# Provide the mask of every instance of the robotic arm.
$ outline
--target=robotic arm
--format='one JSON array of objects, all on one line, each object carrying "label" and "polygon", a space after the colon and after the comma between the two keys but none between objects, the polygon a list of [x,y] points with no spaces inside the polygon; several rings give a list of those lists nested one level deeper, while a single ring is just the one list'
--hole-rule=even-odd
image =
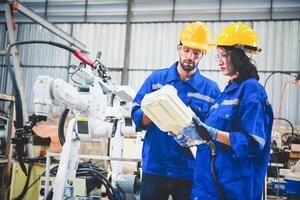
[{"label": "robotic arm", "polygon": [[[111,138],[114,134],[115,147],[111,155],[115,157],[122,157],[123,136],[127,134],[135,132],[135,127],[132,125],[126,126],[126,111],[130,111],[128,104],[132,100],[135,95],[133,90],[127,86],[115,86],[103,81],[101,78],[94,76],[88,71],[81,69],[80,76],[86,78],[90,84],[86,85],[83,91],[79,90],[70,84],[60,79],[54,79],[48,76],[39,76],[34,85],[34,102],[35,114],[38,118],[47,116],[52,106],[61,106],[73,110],[77,116],[70,121],[67,132],[66,140],[63,146],[61,157],[53,191],[53,199],[60,199],[64,197],[64,189],[69,178],[75,177],[77,166],[79,159],[79,154],[80,140],[84,139],[103,138]],[[112,161],[112,186],[117,187],[122,168],[121,162]],[[88,119],[83,120],[82,118]]]},{"label": "robotic arm", "polygon": [[47,116],[50,110],[53,105],[60,106],[77,111],[75,112],[80,113],[81,117],[85,117],[89,119],[89,127],[90,132],[82,137],[88,138],[109,137],[112,132],[112,124],[105,121],[106,113],[107,101],[99,82],[94,82],[94,84],[90,86],[87,92],[79,92],[75,87],[68,83],[60,79],[54,79],[48,76],[39,76],[34,85],[34,107],[36,116]]},{"label": "robotic arm", "polygon": [[[24,41],[11,44],[8,46],[6,60],[8,70],[12,80],[15,95],[16,109],[16,121],[15,125],[16,131],[15,136],[11,142],[16,145],[17,158],[23,171],[27,176],[27,171],[24,164],[23,158],[23,146],[31,142],[32,128],[36,123],[46,120],[51,106],[55,105],[64,107],[73,110],[77,117],[72,119],[68,125],[67,136],[63,149],[54,187],[54,195],[53,199],[62,199],[64,195],[64,189],[66,185],[66,179],[75,177],[78,161],[80,139],[87,139],[101,137],[111,137],[115,133],[115,139],[123,145],[122,141],[122,137],[135,132],[135,127],[125,122],[130,112],[130,102],[135,95],[132,89],[126,86],[116,86],[109,83],[110,77],[106,74],[107,69],[100,61],[100,53],[94,62],[77,50],[62,44],[50,41]],[[85,83],[85,90],[79,90],[63,80],[58,79],[54,79],[48,76],[39,76],[34,86],[34,101],[35,113],[30,117],[28,122],[23,123],[23,117],[21,99],[20,93],[13,69],[9,58],[9,54],[13,46],[26,44],[47,44],[68,50],[82,62],[76,69],[76,75],[84,79]],[[120,171],[119,162],[112,166],[112,181],[115,189],[119,185],[123,185],[124,181],[116,180]],[[122,147],[113,149],[112,156],[122,156]],[[85,124],[83,127],[84,131],[81,131],[80,122]],[[92,68],[84,68],[87,64]],[[86,119],[82,121],[82,117]]]},{"label": "robotic arm", "polygon": [[[133,124],[128,126],[126,122],[126,112],[130,117],[130,108],[129,104],[135,96],[134,90],[127,86],[120,86],[110,85],[109,82],[104,82],[102,78],[94,76],[88,71],[84,69],[79,69],[80,77],[85,78],[90,83],[85,86],[83,91],[79,90],[70,84],[60,79],[54,79],[48,76],[39,76],[34,85],[34,102],[35,114],[38,118],[47,116],[52,105],[61,106],[73,110],[77,116],[76,118],[71,120],[68,127],[66,139],[62,151],[58,170],[53,191],[53,199],[60,199],[64,197],[64,189],[69,178],[75,177],[76,172],[79,159],[79,154],[80,140],[84,139],[103,138],[110,138],[114,136],[114,150],[110,153],[114,157],[122,157],[123,136],[131,133],[135,133],[135,128]],[[125,182],[121,178],[122,166],[121,162],[111,161],[112,171],[112,184],[116,189],[121,182]],[[88,119],[83,121],[82,117]],[[135,180],[133,176],[131,179]]]}]

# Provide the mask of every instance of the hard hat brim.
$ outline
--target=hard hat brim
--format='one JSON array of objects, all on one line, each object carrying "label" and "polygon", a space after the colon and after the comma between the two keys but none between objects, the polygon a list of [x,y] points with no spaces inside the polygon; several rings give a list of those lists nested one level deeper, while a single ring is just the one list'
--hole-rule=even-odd
[{"label": "hard hat brim", "polygon": [[193,42],[181,41],[181,43],[185,46],[190,48],[195,49],[206,51],[208,51],[212,48],[210,44],[205,45],[200,43]]}]

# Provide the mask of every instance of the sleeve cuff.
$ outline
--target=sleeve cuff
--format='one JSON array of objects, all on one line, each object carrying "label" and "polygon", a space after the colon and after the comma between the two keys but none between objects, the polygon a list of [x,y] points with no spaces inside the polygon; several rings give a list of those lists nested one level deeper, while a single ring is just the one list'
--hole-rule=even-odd
[{"label": "sleeve cuff", "polygon": [[141,126],[141,122],[143,115],[143,111],[141,109],[137,109],[133,114],[133,119],[135,123],[137,129],[141,129],[142,128]]},{"label": "sleeve cuff", "polygon": [[256,156],[260,153],[264,146],[264,140],[261,138],[258,139],[257,136],[249,135],[239,132],[231,132],[230,134],[230,138],[231,146],[233,150],[235,157],[235,158],[239,159],[240,158],[244,158]]},{"label": "sleeve cuff", "polygon": [[133,116],[133,120],[135,123],[137,129],[141,130],[145,130],[151,125],[147,125],[147,126],[141,124],[141,123],[143,116],[144,113],[143,112],[141,109],[137,109],[136,111],[135,109]]}]

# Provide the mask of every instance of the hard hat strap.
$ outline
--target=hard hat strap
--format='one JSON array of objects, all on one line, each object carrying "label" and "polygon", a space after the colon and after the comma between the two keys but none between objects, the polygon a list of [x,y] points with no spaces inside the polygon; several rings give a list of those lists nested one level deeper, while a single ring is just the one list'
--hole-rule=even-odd
[{"label": "hard hat strap", "polygon": [[249,50],[254,51],[261,52],[262,49],[260,48],[247,45],[233,45],[233,47],[244,50],[245,52],[245,50]]}]

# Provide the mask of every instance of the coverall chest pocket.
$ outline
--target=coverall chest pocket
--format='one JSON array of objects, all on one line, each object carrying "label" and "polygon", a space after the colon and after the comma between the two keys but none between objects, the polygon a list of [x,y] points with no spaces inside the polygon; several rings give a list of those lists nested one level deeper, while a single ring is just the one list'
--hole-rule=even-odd
[{"label": "coverall chest pocket", "polygon": [[218,109],[215,110],[213,116],[211,117],[214,117],[214,124],[216,124],[219,130],[226,131],[230,131],[234,130],[234,127],[236,123],[237,119],[237,110],[238,112],[237,106],[220,105]]},{"label": "coverall chest pocket", "polygon": [[204,103],[199,100],[192,100],[190,104],[190,106],[194,113],[199,117],[200,117],[200,118],[203,122],[205,118],[206,118],[207,114],[209,111],[210,106],[209,103]]}]

